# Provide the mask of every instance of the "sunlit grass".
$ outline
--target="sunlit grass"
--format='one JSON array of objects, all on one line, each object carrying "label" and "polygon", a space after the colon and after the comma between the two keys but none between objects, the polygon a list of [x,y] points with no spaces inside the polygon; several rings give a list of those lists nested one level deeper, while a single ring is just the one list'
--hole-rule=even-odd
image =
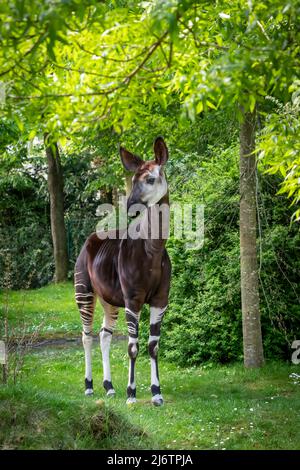
[{"label": "sunlit grass", "polygon": [[[55,285],[54,283],[38,289],[30,290],[9,291],[7,292],[0,291],[0,319],[7,315],[9,326],[15,328],[25,324],[27,333],[33,332],[35,328],[40,327],[41,335],[46,338],[65,336],[79,336],[82,330],[82,326],[78,309],[75,301],[74,292],[74,285],[70,282]],[[103,314],[101,306],[97,301],[94,318],[94,329],[95,333],[99,332]],[[118,330],[122,332],[126,331],[123,312],[121,309],[118,324]]]},{"label": "sunlit grass", "polygon": [[[298,449],[300,440],[299,420],[300,416],[300,403],[299,384],[289,377],[291,373],[297,371],[297,366],[271,363],[260,370],[245,370],[241,364],[236,365],[208,368],[203,367],[184,369],[179,368],[172,364],[161,361],[161,375],[165,404],[162,408],[152,407],[150,400],[150,370],[148,358],[139,356],[137,364],[138,403],[130,408],[126,407],[127,361],[127,342],[119,341],[112,345],[112,375],[117,394],[115,399],[106,399],[102,386],[101,358],[98,344],[94,344],[93,351],[94,381],[95,393],[93,398],[85,397],[83,391],[84,365],[82,349],[77,347],[44,349],[30,354],[27,358],[21,383],[23,388],[36,397],[35,412],[42,412],[49,400],[57,407],[57,416],[61,411],[64,420],[72,412],[92,416],[97,408],[97,402],[104,400],[110,409],[123,417],[136,428],[144,431],[145,435],[139,438],[139,447],[148,448],[177,449]],[[66,431],[68,435],[65,447],[73,449],[75,445],[84,448],[102,447],[103,443],[92,442],[90,436],[80,437],[78,442],[72,438],[72,429],[67,426]],[[107,446],[112,449],[119,445],[123,448],[133,448],[131,443],[123,435],[105,441]],[[1,388],[2,399],[6,397],[9,402],[12,398],[12,388]],[[19,396],[20,406],[27,406],[29,393]],[[5,435],[8,440],[12,430],[5,429]],[[56,435],[55,427],[58,423],[54,419],[52,432]],[[62,412],[60,402],[64,403]]]}]

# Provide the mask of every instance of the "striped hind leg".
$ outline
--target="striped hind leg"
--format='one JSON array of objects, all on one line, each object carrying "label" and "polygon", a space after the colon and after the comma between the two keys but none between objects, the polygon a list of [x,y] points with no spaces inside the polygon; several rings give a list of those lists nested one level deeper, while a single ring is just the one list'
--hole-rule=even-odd
[{"label": "striped hind leg", "polygon": [[88,274],[84,272],[75,271],[75,297],[80,313],[83,328],[82,335],[82,339],[85,355],[85,395],[93,395],[92,365],[92,344],[93,340],[92,335],[92,328],[95,303],[95,297],[90,282]]},{"label": "striped hind leg", "polygon": [[110,365],[110,349],[113,331],[118,317],[118,308],[109,304],[100,297],[100,301],[103,307],[104,313],[102,327],[99,334],[100,338],[100,345],[102,354],[103,368],[103,385],[108,397],[109,396],[115,396],[115,391],[112,384]]}]

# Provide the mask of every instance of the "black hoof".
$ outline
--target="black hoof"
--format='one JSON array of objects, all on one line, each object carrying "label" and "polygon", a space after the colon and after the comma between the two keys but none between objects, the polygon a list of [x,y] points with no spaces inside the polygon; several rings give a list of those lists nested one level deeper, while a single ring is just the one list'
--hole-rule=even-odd
[{"label": "black hoof", "polygon": [[88,380],[86,377],[85,382],[85,395],[88,396],[93,394],[93,380]]},{"label": "black hoof", "polygon": [[115,396],[115,391],[113,387],[112,382],[111,382],[107,380],[103,381],[103,386],[106,392],[107,397],[111,397]]},{"label": "black hoof", "polygon": [[152,404],[155,406],[162,406],[163,404],[163,399],[161,395],[157,395],[152,397]]}]

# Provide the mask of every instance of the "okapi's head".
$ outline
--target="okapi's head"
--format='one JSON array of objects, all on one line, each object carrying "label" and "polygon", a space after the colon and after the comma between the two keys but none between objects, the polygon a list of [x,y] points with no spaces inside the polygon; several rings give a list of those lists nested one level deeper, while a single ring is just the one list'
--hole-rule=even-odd
[{"label": "okapi's head", "polygon": [[125,169],[134,173],[132,180],[132,189],[127,202],[127,210],[134,204],[143,204],[147,207],[150,207],[158,203],[167,192],[168,188],[163,168],[168,159],[168,149],[162,137],[158,137],[154,143],[154,148],[155,160],[145,162],[139,157],[129,152],[121,146],[120,149],[120,154],[123,165]]}]

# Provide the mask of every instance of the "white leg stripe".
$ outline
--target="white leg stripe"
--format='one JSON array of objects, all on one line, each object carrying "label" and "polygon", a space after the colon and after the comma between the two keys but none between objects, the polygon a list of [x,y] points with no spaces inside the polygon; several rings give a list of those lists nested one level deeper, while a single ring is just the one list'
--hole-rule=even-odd
[{"label": "white leg stripe", "polygon": [[151,385],[154,385],[159,386],[159,382],[156,371],[156,363],[155,359],[151,358],[150,357],[151,369]]},{"label": "white leg stripe", "polygon": [[157,394],[152,397],[152,401],[158,401],[163,399],[163,398],[161,394]]},{"label": "white leg stripe", "polygon": [[102,327],[113,330],[115,326],[117,319],[117,317],[114,317],[106,315],[105,316],[103,320]]},{"label": "white leg stripe", "polygon": [[111,334],[105,331],[101,331],[103,332],[100,332],[100,344],[102,353],[103,367],[103,380],[107,380],[107,381],[111,382],[110,362],[109,357],[110,348],[112,336]]},{"label": "white leg stripe", "polygon": [[137,328],[135,327],[131,327],[133,326],[128,325],[128,329],[129,335],[135,335],[137,330]]},{"label": "white leg stripe", "polygon": [[82,338],[85,354],[85,376],[88,380],[92,381],[92,365],[91,361],[92,351],[92,343],[93,339],[92,336],[88,336],[84,333],[83,332]]},{"label": "white leg stripe", "polygon": [[138,343],[138,338],[129,337],[128,343],[133,344],[134,344]]},{"label": "white leg stripe", "polygon": [[127,312],[131,315],[138,321],[140,316],[140,312],[136,312],[136,313],[132,311],[128,308],[125,308],[125,312],[127,313]]},{"label": "white leg stripe", "polygon": [[89,293],[84,293],[76,292],[75,295],[76,298],[81,297],[92,297],[93,299],[94,295],[95,294]]},{"label": "white leg stripe", "polygon": [[159,341],[160,337],[161,336],[151,336],[150,334],[149,339],[149,343],[153,341]]},{"label": "white leg stripe", "polygon": [[167,306],[166,306],[162,308],[156,307],[150,307],[150,324],[155,324],[161,321],[164,313],[167,308]]}]

